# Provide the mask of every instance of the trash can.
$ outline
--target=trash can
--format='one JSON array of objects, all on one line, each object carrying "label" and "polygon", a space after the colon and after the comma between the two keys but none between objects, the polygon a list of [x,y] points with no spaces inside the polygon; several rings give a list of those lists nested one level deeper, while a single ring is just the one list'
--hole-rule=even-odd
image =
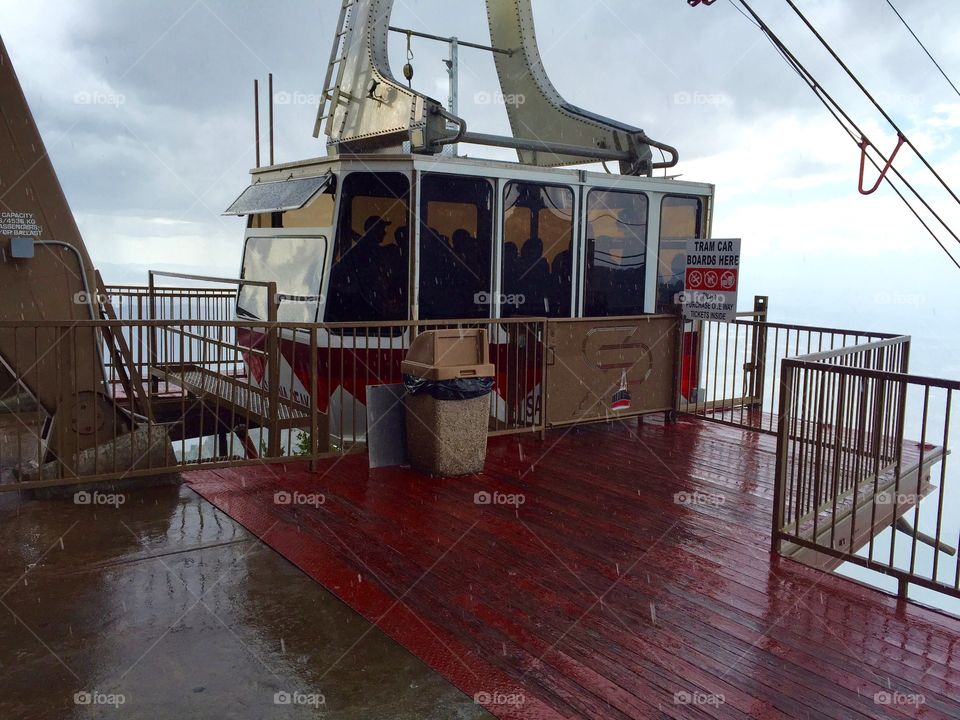
[{"label": "trash can", "polygon": [[490,406],[489,395],[493,387],[494,367],[490,361],[486,329],[453,330],[429,330],[415,337],[401,366],[407,393],[405,397],[407,451],[409,461],[414,468],[431,475],[455,476],[482,472],[485,460]]}]

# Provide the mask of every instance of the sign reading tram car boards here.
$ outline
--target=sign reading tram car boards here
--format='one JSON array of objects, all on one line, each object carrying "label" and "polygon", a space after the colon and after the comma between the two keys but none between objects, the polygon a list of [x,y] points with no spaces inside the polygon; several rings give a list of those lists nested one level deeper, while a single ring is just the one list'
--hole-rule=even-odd
[{"label": "sign reading tram car boards here", "polygon": [[736,316],[741,239],[689,239],[687,248],[683,295],[680,299],[684,317],[688,319],[733,322]]}]

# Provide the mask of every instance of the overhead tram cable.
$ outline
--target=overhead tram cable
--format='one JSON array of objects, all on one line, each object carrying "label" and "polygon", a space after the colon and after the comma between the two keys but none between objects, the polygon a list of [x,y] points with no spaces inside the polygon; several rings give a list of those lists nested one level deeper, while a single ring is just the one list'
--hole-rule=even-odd
[{"label": "overhead tram cable", "polygon": [[960,90],[947,74],[939,62],[935,59],[931,53],[913,30],[906,20],[893,4],[891,0],[886,0],[887,3],[905,27],[938,70],[957,95],[960,96]]},{"label": "overhead tram cable", "polygon": [[879,149],[869,144],[888,168],[887,173],[863,145],[864,133],[854,120],[816,79],[754,10],[746,0],[729,0],[738,11],[737,2],[749,13],[748,19],[761,30],[788,64],[812,90],[816,96],[856,144],[860,147],[864,157],[881,173],[881,178],[891,187],[956,267],[960,270],[960,261],[950,252],[930,225],[892,180],[889,173],[893,173],[957,243],[960,244],[960,238],[914,187]]},{"label": "overhead tram cable", "polygon": [[917,156],[954,200],[960,205],[960,198],[946,182],[932,165],[906,135],[899,126],[879,103],[820,33],[813,25],[792,0],[784,0],[792,9],[862,92],[904,141],[906,145],[912,149]]}]

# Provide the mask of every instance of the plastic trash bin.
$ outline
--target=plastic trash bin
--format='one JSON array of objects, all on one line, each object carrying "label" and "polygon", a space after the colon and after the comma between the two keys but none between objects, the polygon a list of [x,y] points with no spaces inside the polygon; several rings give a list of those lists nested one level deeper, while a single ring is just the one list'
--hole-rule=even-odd
[{"label": "plastic trash bin", "polygon": [[414,468],[432,475],[455,476],[482,472],[485,460],[490,407],[489,395],[493,386],[494,367],[489,361],[487,333],[484,329],[464,330],[435,330],[424,332],[415,338],[401,367],[407,392],[405,398],[407,451],[409,461]]}]

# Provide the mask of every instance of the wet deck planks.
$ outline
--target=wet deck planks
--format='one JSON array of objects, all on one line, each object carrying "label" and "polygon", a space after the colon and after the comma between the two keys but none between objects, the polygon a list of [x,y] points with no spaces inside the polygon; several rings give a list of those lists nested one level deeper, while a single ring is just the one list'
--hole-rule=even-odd
[{"label": "wet deck planks", "polygon": [[[532,437],[493,439],[483,476],[432,480],[404,468],[370,471],[362,454],[331,461],[316,475],[297,465],[192,472],[187,476],[194,488],[466,691],[501,718],[687,718],[960,718],[960,622],[852,583],[768,554],[775,438],[698,420],[667,426],[649,419],[642,425],[619,423],[549,433],[544,443]],[[523,505],[475,504],[475,492],[523,494]],[[324,494],[322,505],[275,503],[276,492]],[[898,693],[895,706],[876,702],[875,694]],[[922,694],[923,704],[905,702]]]}]

